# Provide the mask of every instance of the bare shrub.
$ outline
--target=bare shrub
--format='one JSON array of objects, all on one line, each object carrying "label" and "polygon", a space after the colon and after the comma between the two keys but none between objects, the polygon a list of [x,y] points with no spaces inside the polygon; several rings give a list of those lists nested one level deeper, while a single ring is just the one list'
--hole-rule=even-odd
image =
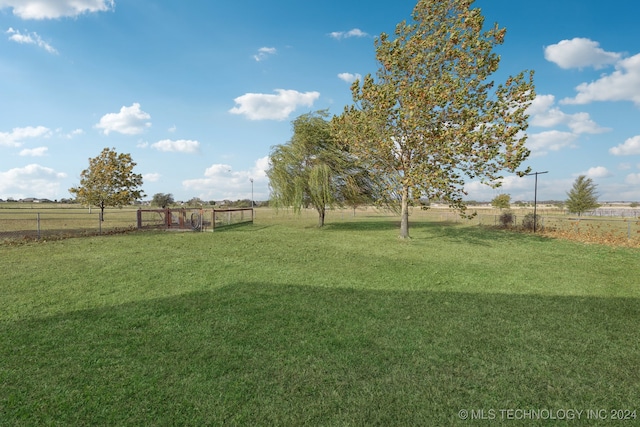
[{"label": "bare shrub", "polygon": [[505,211],[507,212],[502,213],[499,218],[499,222],[502,227],[507,228],[511,227],[515,221],[515,215],[510,211]]},{"label": "bare shrub", "polygon": [[538,215],[534,215],[533,213],[530,213],[526,214],[523,220],[522,225],[523,229],[530,231],[534,231],[534,224],[536,230],[540,229],[540,216]]}]

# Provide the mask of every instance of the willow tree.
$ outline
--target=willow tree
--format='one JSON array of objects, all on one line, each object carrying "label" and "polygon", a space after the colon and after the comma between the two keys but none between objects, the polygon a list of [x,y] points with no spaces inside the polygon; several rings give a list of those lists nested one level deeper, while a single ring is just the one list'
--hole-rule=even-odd
[{"label": "willow tree", "polygon": [[303,207],[310,205],[318,211],[318,226],[323,227],[327,208],[347,203],[359,203],[366,199],[373,186],[368,172],[356,166],[351,155],[340,146],[332,134],[330,124],[327,120],[328,113],[324,110],[299,116],[292,122],[293,136],[288,143],[273,147],[270,156],[270,167],[267,173],[271,190],[271,200],[276,207],[292,207],[298,214]]},{"label": "willow tree", "polygon": [[473,0],[420,0],[413,9],[413,23],[401,22],[395,28],[395,38],[383,33],[375,41],[376,57],[380,66],[375,77],[370,74],[351,86],[354,104],[345,108],[344,112],[333,120],[337,136],[361,162],[378,174],[387,176],[386,194],[399,194],[401,209],[401,237],[409,238],[408,206],[411,200],[426,197],[445,201],[465,216],[464,189],[466,179],[477,179],[494,187],[499,186],[502,171],[515,172],[530,153],[525,146],[527,122],[526,108],[534,98],[533,72],[524,71],[498,85],[491,78],[498,69],[500,58],[493,49],[503,43],[506,30],[496,25],[485,30],[483,16],[480,9],[472,7]]},{"label": "willow tree", "polygon": [[118,153],[114,149],[104,148],[99,156],[89,159],[89,167],[82,171],[79,186],[70,188],[69,192],[76,195],[77,200],[84,205],[95,206],[101,208],[101,218],[104,219],[104,210],[106,206],[119,207],[132,203],[144,196],[140,188],[142,184],[142,175],[132,172],[137,163],[132,161],[130,154]]}]

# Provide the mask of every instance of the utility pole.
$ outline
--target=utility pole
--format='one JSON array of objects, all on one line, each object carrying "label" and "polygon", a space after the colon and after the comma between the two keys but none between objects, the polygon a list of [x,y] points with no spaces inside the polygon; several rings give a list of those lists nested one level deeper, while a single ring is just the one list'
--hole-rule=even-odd
[{"label": "utility pole", "polygon": [[251,186],[251,206],[253,209],[254,205],[254,179],[252,178],[250,178]]},{"label": "utility pole", "polygon": [[530,176],[535,175],[534,199],[534,216],[533,229],[534,233],[536,232],[537,220],[537,189],[538,175],[541,174],[545,174],[549,172],[547,171],[543,171],[545,172],[536,172],[524,175],[526,176]]}]

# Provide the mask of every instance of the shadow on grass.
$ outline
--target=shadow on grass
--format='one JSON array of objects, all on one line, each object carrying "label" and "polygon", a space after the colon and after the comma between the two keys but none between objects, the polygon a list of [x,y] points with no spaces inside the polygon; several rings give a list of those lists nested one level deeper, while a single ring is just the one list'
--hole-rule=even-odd
[{"label": "shadow on grass", "polygon": [[[499,241],[509,241],[520,242],[525,241],[548,242],[552,239],[538,235],[494,228],[490,227],[463,225],[453,222],[431,221],[425,220],[423,221],[410,221],[409,232],[412,239],[422,239],[443,238],[456,243],[466,243],[476,245],[487,245]],[[400,222],[395,220],[373,220],[359,221],[355,220],[347,222],[333,222],[325,225],[325,229],[336,231],[353,231],[358,232],[400,230]]]},{"label": "shadow on grass", "polygon": [[219,226],[214,229],[206,229],[207,232],[221,233],[228,232],[239,232],[237,231],[253,232],[271,227],[270,225],[256,225],[255,223],[245,222],[246,223],[241,223]]},{"label": "shadow on grass", "polygon": [[[457,417],[461,409],[635,408],[640,390],[636,372],[640,361],[640,343],[637,327],[640,317],[640,302],[636,299],[554,297],[394,291],[375,291],[246,283],[214,290],[109,307],[79,311],[53,317],[0,323],[0,418],[8,424],[205,425],[235,424],[242,425],[468,425]],[[510,425],[532,425],[530,421]]]}]

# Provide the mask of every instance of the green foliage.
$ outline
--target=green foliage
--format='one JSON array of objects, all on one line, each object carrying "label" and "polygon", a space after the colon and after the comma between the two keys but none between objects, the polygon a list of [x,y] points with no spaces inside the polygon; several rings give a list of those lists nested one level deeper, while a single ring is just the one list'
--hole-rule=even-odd
[{"label": "green foliage", "polygon": [[569,212],[578,214],[579,216],[583,213],[594,209],[600,206],[597,202],[598,195],[596,191],[597,186],[590,177],[589,179],[584,175],[580,175],[574,182],[571,190],[567,192],[568,198],[566,202],[566,207],[569,211]]},{"label": "green foliage", "polygon": [[510,205],[511,196],[507,194],[499,194],[491,201],[491,205],[496,208],[501,209],[507,209],[511,206]]},{"label": "green foliage", "polygon": [[134,173],[133,169],[136,165],[129,154],[118,154],[114,149],[104,148],[99,156],[89,159],[89,167],[81,172],[81,178],[79,186],[70,188],[69,192],[75,195],[78,202],[84,205],[95,206],[99,207],[103,216],[105,207],[120,207],[130,204],[145,196],[140,188],[143,182],[142,175]]},{"label": "green foliage", "polygon": [[248,208],[252,207],[252,203],[251,199],[239,199],[230,204],[229,207],[240,208]]},{"label": "green foliage", "polygon": [[152,205],[162,207],[160,208],[165,208],[175,203],[174,196],[170,193],[156,193],[155,195],[154,193],[151,203]]},{"label": "green foliage", "polygon": [[376,57],[380,65],[376,78],[370,75],[352,85],[353,105],[346,108],[341,116],[334,119],[336,135],[368,169],[385,178],[387,194],[398,194],[401,202],[401,237],[408,237],[408,200],[423,197],[443,200],[464,214],[467,205],[463,202],[465,178],[476,179],[496,186],[503,170],[515,171],[530,153],[525,146],[527,122],[526,109],[535,96],[532,74],[523,72],[496,86],[491,77],[498,69],[500,58],[492,49],[503,42],[505,30],[496,26],[483,32],[484,19],[479,9],[471,7],[472,0],[420,0],[414,9],[412,25],[403,21],[397,25],[394,39],[383,32],[376,41]]},{"label": "green foliage", "polygon": [[201,207],[206,204],[203,200],[198,197],[193,197],[186,202],[186,205],[192,207]]},{"label": "green foliage", "polygon": [[298,213],[302,207],[311,205],[319,212],[319,226],[323,226],[327,207],[346,205],[356,206],[371,200],[370,193],[373,187],[369,173],[362,168],[357,167],[351,155],[338,145],[332,134],[326,111],[320,111],[301,115],[293,121],[293,138],[286,144],[273,147],[270,156],[270,168],[267,172],[270,182],[272,201],[276,207],[292,207]]}]

